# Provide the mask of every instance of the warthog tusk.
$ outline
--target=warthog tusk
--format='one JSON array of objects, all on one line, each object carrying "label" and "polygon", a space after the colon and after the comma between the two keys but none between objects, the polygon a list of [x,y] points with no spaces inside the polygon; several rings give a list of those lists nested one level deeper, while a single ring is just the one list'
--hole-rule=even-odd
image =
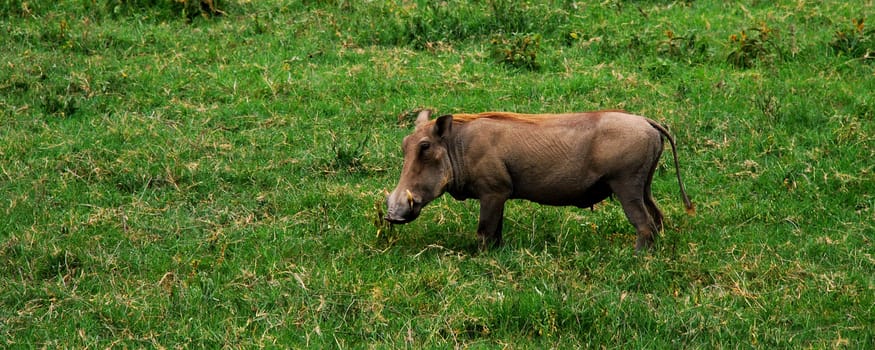
[{"label": "warthog tusk", "polygon": [[414,198],[412,194],[408,189],[406,192],[408,203],[411,208],[413,207],[414,199]]}]

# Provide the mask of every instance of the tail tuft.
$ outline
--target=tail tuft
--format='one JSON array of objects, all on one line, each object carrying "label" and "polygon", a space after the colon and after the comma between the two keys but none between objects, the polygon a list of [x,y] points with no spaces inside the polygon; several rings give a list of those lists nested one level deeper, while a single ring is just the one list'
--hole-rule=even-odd
[{"label": "tail tuft", "polygon": [[696,215],[696,211],[695,206],[691,203],[687,203],[686,210],[687,215],[691,216],[695,216]]}]

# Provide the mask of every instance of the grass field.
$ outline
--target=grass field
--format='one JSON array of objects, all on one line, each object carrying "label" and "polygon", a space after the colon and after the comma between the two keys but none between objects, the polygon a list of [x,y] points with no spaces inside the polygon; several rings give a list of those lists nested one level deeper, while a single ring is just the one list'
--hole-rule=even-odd
[{"label": "grass field", "polygon": [[[875,27],[874,1],[544,1],[219,1],[214,15],[194,1],[90,0],[33,1],[0,0],[0,254],[0,347],[97,348],[339,347],[344,348],[500,347],[685,348],[875,348]],[[478,203],[443,197],[431,204],[414,223],[388,228],[378,219],[384,191],[395,186],[401,167],[400,139],[412,129],[413,112],[423,107],[446,113],[500,110],[530,113],[622,109],[666,123],[678,141],[682,175],[699,213],[685,215],[671,164],[664,158],[654,181],[654,195],[666,215],[666,228],[650,254],[634,255],[634,233],[617,202],[607,201],[591,211],[511,201],[506,208],[503,248],[478,251],[476,233]]]}]

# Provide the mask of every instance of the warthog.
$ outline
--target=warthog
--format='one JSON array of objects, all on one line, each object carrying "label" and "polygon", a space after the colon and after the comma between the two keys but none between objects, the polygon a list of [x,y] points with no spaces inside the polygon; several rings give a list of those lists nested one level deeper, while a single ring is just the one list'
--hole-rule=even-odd
[{"label": "warthog", "polygon": [[651,196],[651,182],[663,149],[663,136],[671,145],[680,191],[688,213],[695,211],[681,180],[674,139],[663,126],[650,119],[620,111],[605,111],[565,114],[521,114],[498,112],[446,115],[430,121],[431,110],[422,110],[417,117],[415,131],[403,139],[404,162],[398,186],[387,196],[387,222],[402,224],[416,219],[425,205],[447,191],[457,200],[480,199],[480,215],[477,233],[482,247],[501,245],[504,204],[509,199],[526,199],[544,205],[590,207],[613,195],[619,200],[627,218],[637,231],[636,250],[652,247],[655,234],[662,230],[663,215]]}]

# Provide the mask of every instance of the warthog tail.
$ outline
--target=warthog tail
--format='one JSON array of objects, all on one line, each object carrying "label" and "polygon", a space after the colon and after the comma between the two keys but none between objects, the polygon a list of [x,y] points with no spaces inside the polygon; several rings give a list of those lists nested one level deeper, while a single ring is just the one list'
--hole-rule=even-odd
[{"label": "warthog tail", "polygon": [[670,143],[673,156],[677,179],[686,210],[689,215],[695,215],[695,208],[693,204],[686,193],[684,185],[682,181],[681,176],[675,141],[673,137],[664,126],[652,120],[648,119],[648,122],[664,136]]}]

